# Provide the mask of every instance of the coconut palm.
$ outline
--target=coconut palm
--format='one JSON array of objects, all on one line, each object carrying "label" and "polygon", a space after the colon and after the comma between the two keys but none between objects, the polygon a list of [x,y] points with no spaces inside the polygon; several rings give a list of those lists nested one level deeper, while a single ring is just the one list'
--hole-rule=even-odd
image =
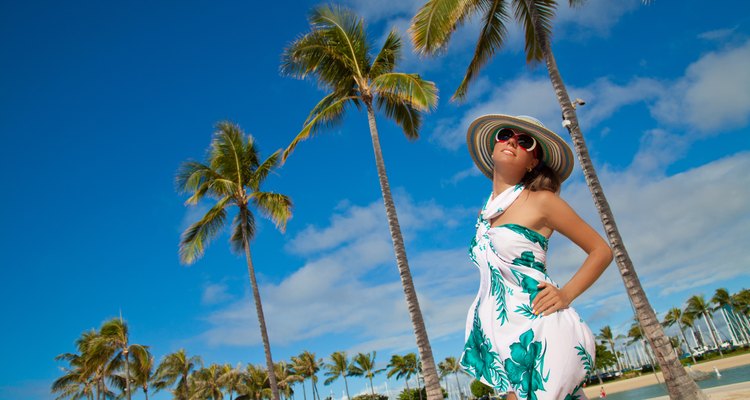
[{"label": "coconut palm", "polygon": [[[308,351],[305,351],[298,356],[292,358],[292,362],[295,373],[303,378],[303,380],[309,378],[311,381],[313,400],[320,400],[317,388],[317,373],[320,369],[323,363],[322,358],[317,358],[315,354]],[[304,381],[303,386],[304,388]]]},{"label": "coconut palm", "polygon": [[447,357],[440,363],[447,372],[454,375],[456,382],[456,386],[459,393],[459,398],[463,398],[463,392],[460,385],[458,377],[459,373],[463,373],[464,371],[460,364],[454,356]]},{"label": "coconut palm", "polygon": [[617,350],[616,352],[615,345],[614,336],[610,327],[608,325],[601,328],[597,338],[609,344],[611,352],[615,358],[616,363],[619,369],[623,368],[617,355]]},{"label": "coconut palm", "polygon": [[[594,168],[578,122],[574,104],[568,94],[551,47],[552,22],[557,6],[557,0],[495,0],[481,1],[429,0],[414,17],[410,29],[415,49],[424,54],[433,54],[445,48],[454,30],[479,12],[483,15],[482,26],[473,57],[462,82],[454,94],[453,99],[465,99],[470,82],[474,80],[482,66],[503,46],[506,36],[506,24],[513,17],[521,26],[525,33],[525,50],[527,63],[545,62],[554,91],[560,105],[564,122],[571,136],[583,173],[611,246],[629,297],[646,336],[654,349],[660,365],[666,376],[670,377],[666,384],[671,397],[686,399],[707,399],[688,374],[677,358],[646,296],[615,222],[614,216],[606,198]],[[568,0],[571,6],[581,4],[583,0]]]},{"label": "coconut palm", "polygon": [[739,309],[734,297],[724,288],[717,288],[710,302],[715,305],[711,311],[720,311],[735,344],[741,341],[747,343],[749,339],[746,332],[739,323],[740,322],[738,313]]},{"label": "coconut palm", "polygon": [[[129,345],[130,363],[129,371],[130,377],[130,382],[136,387],[140,387],[144,393],[146,400],[148,400],[149,393],[149,389],[155,378],[154,371],[154,359],[147,346],[136,344]],[[126,375],[118,374],[110,377],[110,382],[125,393],[127,389]]]},{"label": "coconut palm", "polygon": [[292,387],[294,383],[303,381],[301,377],[295,374],[291,365],[283,361],[282,361],[275,364],[275,373],[280,393],[284,397],[288,399],[292,397],[294,392]]},{"label": "coconut palm", "polygon": [[375,395],[373,381],[374,376],[386,370],[384,369],[376,369],[375,364],[376,352],[374,351],[371,353],[358,353],[353,359],[353,364],[350,369],[349,376],[365,377],[369,379],[372,394]]},{"label": "coconut palm", "polygon": [[262,162],[254,138],[246,136],[238,126],[229,122],[220,122],[214,135],[206,164],[190,160],[182,164],[176,178],[178,190],[191,195],[185,204],[196,205],[207,196],[217,200],[211,209],[197,222],[188,227],[182,234],[179,253],[181,262],[188,265],[197,261],[203,254],[210,241],[222,231],[227,221],[227,210],[232,206],[236,206],[238,211],[232,222],[233,231],[230,240],[234,252],[244,252],[264,349],[270,384],[274,400],[280,400],[274,372],[270,344],[250,250],[250,242],[255,236],[255,218],[251,208],[270,218],[282,232],[291,214],[292,203],[288,197],[278,193],[261,191],[261,186],[268,175],[277,165],[279,154],[275,153]]},{"label": "coconut palm", "polygon": [[156,392],[168,388],[177,383],[176,387],[171,391],[176,400],[189,400],[191,394],[189,382],[189,378],[194,370],[202,368],[202,359],[198,356],[188,357],[184,349],[181,349],[176,352],[167,355],[163,358],[156,371],[153,386]]},{"label": "coconut palm", "polygon": [[233,400],[233,396],[235,392],[238,392],[241,383],[243,371],[241,369],[239,364],[236,368],[231,366],[230,364],[225,364],[221,366],[221,372],[219,380],[219,384],[221,385],[222,389],[227,391],[229,396],[229,400]]},{"label": "coconut palm", "polygon": [[60,398],[83,396],[87,397],[91,392],[97,400],[113,398],[115,394],[106,386],[106,381],[112,379],[116,372],[115,364],[110,362],[115,350],[100,345],[100,333],[93,329],[83,333],[76,341],[77,353],[66,353],[58,355],[55,359],[59,361],[66,361],[69,365],[63,368],[65,374],[53,383],[52,393],[61,393]]},{"label": "coconut palm", "polygon": [[688,299],[685,311],[685,313],[695,316],[702,316],[708,328],[714,342],[719,352],[721,357],[723,357],[723,353],[720,346],[721,342],[718,337],[715,327],[712,322],[711,312],[711,308],[702,295],[694,295]]},{"label": "coconut palm", "polygon": [[434,83],[421,79],[420,75],[394,72],[401,50],[401,39],[395,31],[390,32],[378,54],[373,57],[369,52],[373,45],[366,36],[363,20],[348,10],[335,6],[322,6],[314,9],[309,19],[311,30],[294,41],[284,52],[281,70],[283,74],[303,79],[311,75],[328,93],[312,110],[303,127],[284,152],[285,160],[299,143],[315,135],[323,128],[341,122],[347,105],[366,109],[379,181],[399,272],[420,356],[424,364],[428,398],[435,400],[443,398],[428,337],[410,271],[397,214],[393,200],[382,154],[376,121],[376,111],[382,111],[386,117],[395,121],[409,139],[417,139],[423,113],[431,109],[437,104],[437,90]]},{"label": "coconut palm", "polygon": [[224,367],[216,364],[212,364],[208,367],[205,367],[195,371],[192,378],[195,385],[195,389],[190,399],[223,400],[223,395],[222,374],[224,371]]},{"label": "coconut palm", "polygon": [[387,377],[389,378],[395,375],[397,380],[403,378],[405,379],[406,389],[409,390],[408,382],[410,378],[418,373],[418,361],[415,353],[409,353],[404,356],[398,355],[392,355],[391,359],[387,367]]},{"label": "coconut palm", "polygon": [[91,373],[86,369],[85,360],[82,355],[73,353],[65,353],[54,358],[58,361],[67,361],[69,365],[63,369],[64,375],[54,381],[51,387],[51,393],[57,394],[56,400],[69,399],[75,400],[82,399],[94,399],[95,392],[98,399],[99,393],[96,387],[97,383]]},{"label": "coconut palm", "polygon": [[676,323],[683,340],[688,349],[688,353],[689,353],[694,365],[696,361],[692,352],[688,341],[684,333],[683,322],[683,314],[681,309],[676,307],[672,307],[666,314],[662,323],[664,327],[668,327],[673,325]]},{"label": "coconut palm", "polygon": [[240,390],[241,395],[235,400],[255,400],[268,399],[273,395],[269,385],[269,375],[267,370],[259,366],[248,364],[244,373],[242,383]]},{"label": "coconut palm", "polygon": [[325,374],[328,378],[324,382],[325,385],[329,385],[335,381],[341,376],[344,380],[347,399],[351,398],[349,393],[348,384],[346,379],[349,369],[352,365],[347,356],[347,353],[343,351],[338,351],[331,354],[330,358],[331,362],[323,365],[327,371]]},{"label": "coconut palm", "polygon": [[127,324],[120,318],[113,318],[103,324],[100,328],[98,336],[92,341],[90,351],[93,356],[100,359],[109,358],[108,364],[106,370],[111,372],[112,374],[124,365],[125,373],[123,379],[125,398],[130,400],[131,396],[131,392],[130,385],[131,381],[130,370],[130,360],[129,355],[131,350],[131,346],[129,342],[129,333]]},{"label": "coconut palm", "polygon": [[738,319],[743,331],[748,337],[750,342],[750,321],[748,321],[748,316],[750,316],[750,290],[746,289],[743,289],[738,292],[732,295],[732,299],[737,308]]}]

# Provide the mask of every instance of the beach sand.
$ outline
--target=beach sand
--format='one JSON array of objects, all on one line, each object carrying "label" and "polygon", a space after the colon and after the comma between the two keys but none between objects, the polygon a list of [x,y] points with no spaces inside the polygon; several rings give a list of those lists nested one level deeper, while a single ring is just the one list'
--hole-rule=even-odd
[{"label": "beach sand", "polygon": [[[587,387],[584,391],[587,397],[594,399],[598,398],[600,388],[603,386],[606,393],[609,394],[638,388],[664,382],[662,374],[658,372],[658,383],[654,373],[649,373],[633,378],[602,384],[594,383]],[[728,357],[697,364],[692,366],[693,370],[713,373],[713,367],[721,370],[750,364],[750,354],[743,354],[743,355]],[[736,385],[747,385],[742,388],[736,389],[741,391],[738,397],[716,397],[710,395],[710,399],[746,399],[750,398],[750,383],[745,382]],[[710,394],[713,390],[728,387],[735,386],[734,384],[705,390],[705,392]],[[736,393],[718,393],[717,391],[716,395],[725,396],[734,396]]]}]

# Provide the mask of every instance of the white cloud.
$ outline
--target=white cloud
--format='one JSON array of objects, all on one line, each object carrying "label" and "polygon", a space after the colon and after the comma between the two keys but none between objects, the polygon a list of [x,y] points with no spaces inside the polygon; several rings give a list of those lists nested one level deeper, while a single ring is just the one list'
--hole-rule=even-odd
[{"label": "white cloud", "polygon": [[719,29],[710,31],[704,32],[698,35],[698,38],[705,40],[712,41],[718,41],[723,40],[731,36],[737,29],[740,25],[735,25],[734,27],[730,28]]},{"label": "white cloud", "polygon": [[750,39],[740,46],[706,54],[687,68],[685,75],[673,84],[652,110],[654,116],[664,123],[685,127],[707,134],[713,134],[721,130],[731,129],[746,125],[750,116],[750,45]]},{"label": "white cloud", "polygon": [[632,12],[642,5],[640,0],[623,0],[618,2],[596,1],[588,1],[580,6],[573,8],[567,6],[565,2],[560,3],[555,21],[553,21],[556,31],[560,35],[574,38],[583,38],[591,36],[607,37],[611,28],[617,24],[621,17],[628,13]]},{"label": "white cloud", "polygon": [[228,292],[228,286],[223,283],[207,283],[204,287],[201,299],[202,304],[211,305],[221,303],[231,299],[232,297]]}]

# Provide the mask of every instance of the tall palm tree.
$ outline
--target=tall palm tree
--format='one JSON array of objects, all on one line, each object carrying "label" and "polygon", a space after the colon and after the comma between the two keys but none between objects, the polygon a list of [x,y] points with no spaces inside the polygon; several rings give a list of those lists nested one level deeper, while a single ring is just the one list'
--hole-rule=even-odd
[{"label": "tall palm tree", "polygon": [[281,70],[284,74],[302,79],[312,75],[329,93],[313,108],[302,129],[284,152],[284,160],[300,142],[318,133],[321,128],[341,122],[347,104],[366,109],[377,171],[397,264],[420,356],[424,364],[428,398],[435,400],[443,398],[428,337],[409,267],[401,230],[386,171],[377,128],[375,112],[379,110],[399,125],[409,139],[416,139],[421,125],[421,114],[433,108],[437,102],[437,90],[434,83],[421,79],[420,75],[394,72],[401,50],[401,39],[394,30],[390,32],[378,54],[373,57],[369,52],[373,46],[366,36],[363,20],[348,10],[335,6],[322,6],[314,9],[309,19],[311,30],[290,44],[284,52]]},{"label": "tall palm tree", "polygon": [[713,324],[711,314],[711,308],[702,295],[694,295],[688,299],[685,312],[694,316],[702,316],[708,328],[714,342],[719,352],[721,357],[723,357],[723,353],[721,349],[721,342],[717,334],[715,326]]},{"label": "tall palm tree", "polygon": [[681,309],[677,307],[672,307],[666,314],[662,322],[663,326],[668,327],[673,325],[677,323],[679,331],[685,344],[687,348],[694,365],[696,362],[691,350],[691,349],[684,332],[683,323],[683,314]]},{"label": "tall palm tree", "polygon": [[443,364],[445,369],[455,377],[457,390],[459,391],[459,398],[463,398],[464,395],[461,386],[459,382],[458,375],[464,371],[457,359],[452,356],[450,356],[445,358],[445,360],[440,364]]},{"label": "tall palm tree", "polygon": [[84,358],[81,354],[65,353],[54,358],[58,361],[67,361],[69,365],[63,369],[64,374],[53,382],[50,393],[57,394],[56,400],[69,399],[77,400],[82,399],[93,400],[95,392],[98,399],[98,392],[96,389],[96,382],[92,374],[87,371]]},{"label": "tall palm tree", "polygon": [[325,385],[329,385],[340,377],[344,380],[347,399],[351,398],[349,393],[348,384],[346,378],[352,364],[349,360],[346,352],[342,351],[338,351],[331,354],[330,358],[331,362],[323,365],[327,371],[325,374],[328,378],[324,382]]},{"label": "tall palm tree", "polygon": [[732,299],[737,308],[738,318],[743,331],[748,337],[750,343],[750,321],[748,321],[748,316],[750,316],[750,290],[746,289],[742,289],[736,293],[732,294]]},{"label": "tall palm tree", "polygon": [[248,364],[244,373],[241,390],[242,395],[237,398],[237,400],[258,400],[270,398],[272,395],[269,383],[269,377],[270,375],[266,369],[252,364]]},{"label": "tall palm tree", "polygon": [[403,378],[405,379],[406,390],[409,390],[408,382],[410,378],[418,373],[418,363],[416,353],[409,353],[404,356],[398,355],[392,355],[391,359],[388,365],[387,377],[389,378],[395,375],[397,380]]},{"label": "tall palm tree", "polygon": [[117,370],[124,365],[125,373],[123,378],[124,382],[125,397],[130,400],[131,396],[131,390],[130,385],[131,381],[130,370],[130,360],[129,355],[131,347],[129,343],[129,333],[127,323],[120,318],[113,318],[103,324],[100,328],[99,335],[92,344],[92,353],[96,354],[100,357],[111,357],[107,369],[113,372]]},{"label": "tall palm tree", "polygon": [[[706,397],[686,372],[676,356],[648,300],[625,247],[613,214],[597,176],[581,131],[574,106],[568,94],[551,47],[552,22],[557,8],[557,0],[470,0],[466,1],[444,0],[429,0],[414,17],[410,29],[415,48],[425,54],[434,54],[447,45],[453,31],[476,13],[483,14],[482,26],[473,57],[462,82],[454,94],[453,99],[462,99],[466,96],[469,83],[476,78],[481,67],[503,46],[506,36],[506,23],[513,17],[522,27],[525,33],[526,63],[545,62],[552,85],[562,111],[564,123],[569,132],[585,178],[614,254],[617,264],[628,294],[644,332],[654,350],[664,374],[670,378],[667,382],[668,392],[672,397],[686,399],[706,399]],[[581,4],[583,0],[568,0],[571,6]]]},{"label": "tall palm tree", "polygon": [[311,381],[313,400],[320,399],[317,388],[317,373],[320,369],[323,363],[322,358],[317,358],[315,354],[308,351],[305,351],[298,356],[292,357],[292,361],[294,372],[305,379],[309,378]]},{"label": "tall palm tree", "polygon": [[190,394],[189,378],[192,372],[196,369],[202,368],[202,359],[198,356],[188,357],[184,349],[181,349],[176,352],[167,355],[163,358],[156,371],[153,386],[156,392],[168,388],[177,383],[176,387],[171,391],[176,400],[189,400]]},{"label": "tall palm tree", "polygon": [[275,372],[279,389],[281,395],[287,399],[291,398],[294,392],[292,387],[294,383],[299,382],[303,379],[295,374],[291,365],[283,361],[282,361],[275,364]]},{"label": "tall palm tree", "polygon": [[623,369],[616,351],[615,346],[614,336],[612,332],[611,327],[607,325],[601,328],[597,338],[609,344],[611,351],[615,358],[615,360],[619,369]]},{"label": "tall palm tree", "polygon": [[236,206],[238,210],[232,223],[233,230],[230,240],[234,252],[244,251],[269,374],[270,385],[274,400],[279,400],[278,388],[274,373],[270,345],[261,300],[250,250],[250,242],[255,236],[255,218],[251,208],[270,218],[282,232],[291,214],[292,203],[288,197],[278,193],[261,191],[261,186],[268,175],[277,165],[279,154],[275,153],[262,162],[254,139],[250,135],[246,136],[238,126],[229,122],[220,122],[214,135],[206,164],[190,160],[182,164],[176,178],[177,186],[180,191],[191,195],[185,204],[194,205],[207,196],[217,200],[211,209],[198,221],[185,230],[182,235],[180,245],[180,258],[182,262],[189,265],[197,261],[203,254],[206,246],[225,227],[227,220],[227,209],[232,206]]},{"label": "tall palm tree", "polygon": [[222,365],[212,364],[208,367],[201,368],[193,374],[193,378],[195,385],[195,391],[192,397],[196,399],[200,399],[223,400],[223,386],[222,375],[225,370]]},{"label": "tall palm tree", "polygon": [[233,396],[236,391],[237,393],[241,382],[242,376],[243,371],[241,370],[239,364],[236,368],[231,366],[230,364],[225,364],[221,366],[221,372],[219,382],[223,390],[226,390],[229,396],[229,400],[233,400]]},{"label": "tall palm tree", "polygon": [[384,369],[376,369],[375,364],[376,352],[374,351],[371,353],[358,353],[353,359],[353,365],[351,366],[349,374],[350,376],[365,377],[369,379],[372,394],[375,395],[373,381],[374,376],[386,370]]},{"label": "tall palm tree", "polygon": [[713,312],[720,311],[723,317],[734,343],[738,343],[739,341],[748,342],[747,332],[738,324],[739,320],[737,313],[739,308],[736,303],[734,297],[730,295],[726,288],[717,288],[710,302],[715,305],[712,309]]}]

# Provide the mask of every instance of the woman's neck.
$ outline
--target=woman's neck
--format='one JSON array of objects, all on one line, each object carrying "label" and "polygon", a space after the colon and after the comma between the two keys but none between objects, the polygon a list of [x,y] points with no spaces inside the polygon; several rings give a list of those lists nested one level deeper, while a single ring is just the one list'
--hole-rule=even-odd
[{"label": "woman's neck", "polygon": [[504,174],[496,170],[495,170],[493,174],[493,197],[498,195],[510,187],[517,185],[521,180],[523,176],[518,176],[518,174]]}]

